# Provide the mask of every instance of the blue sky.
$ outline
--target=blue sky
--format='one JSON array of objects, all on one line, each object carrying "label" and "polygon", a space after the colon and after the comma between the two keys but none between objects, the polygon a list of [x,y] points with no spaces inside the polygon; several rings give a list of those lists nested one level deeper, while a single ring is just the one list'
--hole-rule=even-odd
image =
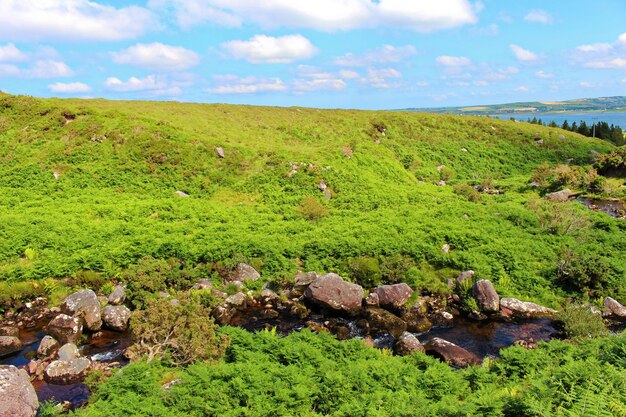
[{"label": "blue sky", "polygon": [[626,95],[626,4],[623,0],[569,1],[443,0],[0,0],[0,91],[46,97],[103,97],[113,99],[168,100],[334,108],[390,109],[412,107],[435,107],[540,100],[544,101],[603,96]]}]

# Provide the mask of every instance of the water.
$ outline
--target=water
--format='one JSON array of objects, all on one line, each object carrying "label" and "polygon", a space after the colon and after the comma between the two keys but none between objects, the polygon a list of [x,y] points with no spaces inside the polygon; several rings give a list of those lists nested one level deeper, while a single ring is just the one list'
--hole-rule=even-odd
[{"label": "water", "polygon": [[596,199],[586,198],[578,198],[577,201],[578,201],[586,206],[590,209],[596,211],[600,211],[605,213],[613,217],[619,218],[626,219],[626,203],[621,201],[607,200]]},{"label": "water", "polygon": [[504,114],[495,114],[490,116],[505,120],[507,120],[512,117],[517,120],[526,121],[535,117],[542,120],[545,125],[552,121],[561,126],[563,122],[567,120],[570,125],[575,121],[578,125],[582,119],[590,127],[593,123],[602,122],[606,122],[610,125],[620,126],[622,129],[626,129],[626,112],[602,112],[598,113],[526,113]]}]

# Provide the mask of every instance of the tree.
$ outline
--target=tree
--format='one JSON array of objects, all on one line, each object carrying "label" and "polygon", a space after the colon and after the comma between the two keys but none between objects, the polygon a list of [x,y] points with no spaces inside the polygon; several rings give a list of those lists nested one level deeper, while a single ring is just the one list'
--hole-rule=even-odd
[{"label": "tree", "polygon": [[561,126],[562,129],[565,130],[569,130],[571,129],[569,124],[567,120],[565,120]]}]

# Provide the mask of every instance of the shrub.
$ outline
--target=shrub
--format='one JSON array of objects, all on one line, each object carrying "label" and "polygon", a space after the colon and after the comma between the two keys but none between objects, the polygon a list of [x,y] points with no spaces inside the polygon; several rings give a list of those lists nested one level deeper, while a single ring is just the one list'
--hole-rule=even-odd
[{"label": "shrub", "polygon": [[610,266],[606,258],[588,250],[584,250],[575,251],[569,248],[566,248],[561,251],[560,257],[558,262],[557,277],[560,283],[567,289],[578,291],[583,291],[592,295],[606,287],[609,281]]},{"label": "shrub", "polygon": [[480,192],[470,185],[466,183],[461,184],[457,184],[454,188],[454,192],[458,195],[465,197],[468,201],[472,202],[476,202],[480,201],[481,197]]},{"label": "shrub", "polygon": [[297,208],[297,212],[301,215],[308,220],[314,220],[328,216],[330,214],[326,207],[321,203],[315,197],[309,196],[305,196],[301,201],[301,202]]},{"label": "shrub", "polygon": [[592,307],[588,305],[578,304],[569,304],[558,314],[558,320],[562,322],[564,335],[571,339],[594,338],[608,335],[608,331],[604,325],[601,314],[594,312]]},{"label": "shrub", "polygon": [[359,284],[366,288],[371,288],[380,285],[382,282],[382,274],[378,260],[376,258],[363,256],[350,259],[348,263],[351,273],[351,275],[355,280]]}]

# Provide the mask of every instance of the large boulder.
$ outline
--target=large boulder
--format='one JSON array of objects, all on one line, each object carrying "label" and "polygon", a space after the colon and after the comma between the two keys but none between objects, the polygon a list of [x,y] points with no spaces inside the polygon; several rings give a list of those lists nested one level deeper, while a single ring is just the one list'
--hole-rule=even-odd
[{"label": "large boulder", "polygon": [[493,285],[489,280],[481,279],[474,284],[472,288],[473,295],[479,307],[482,312],[491,313],[499,311],[500,305],[500,298]]},{"label": "large boulder", "polygon": [[105,326],[109,329],[122,332],[127,330],[129,322],[131,316],[131,312],[126,306],[120,305],[115,306],[106,306],[103,310],[103,318]]},{"label": "large boulder", "polygon": [[0,417],[35,417],[39,404],[36,392],[30,381],[30,378],[25,370],[21,370],[11,365],[0,365]]},{"label": "large boulder", "polygon": [[297,296],[301,296],[311,283],[320,277],[316,272],[311,271],[304,273],[300,272],[294,277],[293,295]]},{"label": "large boulder", "polygon": [[1,327],[0,328],[0,336],[8,336],[19,337],[19,328],[14,326],[3,326]]},{"label": "large boulder", "polygon": [[126,291],[124,286],[122,285],[117,285],[108,297],[107,302],[108,300],[108,304],[113,305],[120,305],[125,302],[126,296]]},{"label": "large boulder", "polygon": [[407,329],[406,323],[400,318],[388,311],[380,308],[369,307],[365,311],[365,316],[369,324],[371,334],[378,334],[389,333],[395,338],[399,338]]},{"label": "large boulder", "polygon": [[426,353],[442,358],[446,362],[457,367],[463,367],[480,364],[480,359],[474,354],[455,344],[440,338],[435,337],[427,342],[424,346]]},{"label": "large boulder", "polygon": [[83,329],[82,319],[77,317],[72,317],[65,314],[60,314],[51,320],[48,325],[46,330],[48,334],[63,344],[68,343],[77,343],[82,335]]},{"label": "large boulder", "polygon": [[334,273],[329,273],[314,280],[307,288],[304,295],[310,301],[329,309],[350,314],[356,314],[361,308],[364,291],[361,286],[346,281],[341,277]]},{"label": "large boulder", "polygon": [[418,339],[412,334],[408,332],[404,332],[397,340],[394,346],[394,350],[396,354],[402,356],[406,356],[411,354],[415,352],[423,352],[425,351],[424,347]]},{"label": "large boulder", "polygon": [[372,292],[378,295],[379,303],[380,307],[386,308],[397,309],[403,307],[412,295],[414,291],[405,283],[399,283],[401,284],[383,285],[378,287]]},{"label": "large boulder", "polygon": [[57,352],[60,347],[59,342],[50,335],[45,335],[42,339],[37,350],[37,356],[40,358],[44,358],[49,356]]},{"label": "large boulder", "polygon": [[604,304],[607,315],[612,316],[619,318],[626,318],[626,307],[620,303],[616,300],[610,297],[606,297],[604,300]]},{"label": "large boulder", "polygon": [[402,319],[406,322],[408,332],[421,333],[427,331],[432,327],[431,321],[427,318],[426,313],[426,306],[420,302],[415,304],[402,315]]},{"label": "large boulder", "polygon": [[531,302],[527,302],[512,298],[502,298],[500,301],[500,305],[503,316],[511,316],[524,318],[547,317],[555,315],[557,311]]},{"label": "large boulder", "polygon": [[191,290],[197,291],[206,290],[212,290],[213,288],[213,282],[208,279],[200,279],[199,281],[194,284],[191,288]]},{"label": "large boulder", "polygon": [[45,376],[46,381],[52,384],[63,385],[74,384],[82,381],[86,375],[91,365],[91,360],[82,357],[69,360],[57,360],[50,363],[46,369]]},{"label": "large boulder", "polygon": [[240,282],[249,281],[257,281],[260,277],[259,272],[251,266],[244,263],[239,263],[236,267],[228,276],[228,281],[242,281]]},{"label": "large boulder", "polygon": [[72,343],[68,343],[59,348],[57,354],[59,360],[64,361],[69,361],[80,357],[80,353],[76,345]]},{"label": "large boulder", "polygon": [[64,302],[61,308],[63,313],[73,316],[82,317],[84,321],[85,327],[89,330],[94,331],[99,330],[102,324],[101,315],[101,306],[94,291],[90,290],[82,290],[72,294],[65,298]]},{"label": "large boulder", "polygon": [[552,193],[548,193],[545,197],[550,201],[557,202],[566,202],[570,200],[572,198],[576,196],[575,192],[574,194],[570,189],[566,189],[558,191]]},{"label": "large boulder", "polygon": [[22,343],[18,337],[12,336],[0,336],[0,357],[6,356],[20,351],[22,348]]}]

